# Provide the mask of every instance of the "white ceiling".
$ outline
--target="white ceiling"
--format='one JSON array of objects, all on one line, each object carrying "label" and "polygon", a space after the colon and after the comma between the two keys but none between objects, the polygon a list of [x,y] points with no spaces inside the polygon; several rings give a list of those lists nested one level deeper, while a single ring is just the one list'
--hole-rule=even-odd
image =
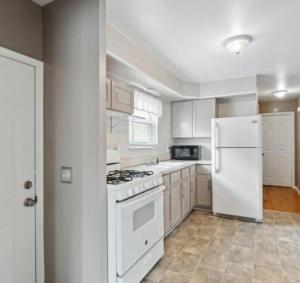
[{"label": "white ceiling", "polygon": [[[289,98],[296,96],[300,91],[300,23],[299,19],[300,5],[300,0],[183,0],[128,0],[124,1],[114,0],[107,0],[108,14],[108,21],[147,51],[162,64],[183,80],[197,82],[213,81],[259,74],[264,76],[259,79],[260,91],[263,99],[271,99],[270,91],[280,88],[289,89]],[[227,38],[239,34],[250,34],[253,38],[253,42],[239,55],[229,53],[223,46],[223,41]]]},{"label": "white ceiling", "polygon": [[49,3],[55,1],[53,0],[32,0],[32,1],[41,6],[43,6]]}]

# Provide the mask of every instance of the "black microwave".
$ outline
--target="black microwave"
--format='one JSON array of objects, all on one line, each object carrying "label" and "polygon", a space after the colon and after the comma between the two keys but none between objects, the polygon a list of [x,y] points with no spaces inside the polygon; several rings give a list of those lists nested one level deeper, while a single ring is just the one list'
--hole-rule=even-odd
[{"label": "black microwave", "polygon": [[171,153],[172,159],[179,160],[200,160],[201,158],[201,146],[193,145],[175,145],[177,146],[172,146],[171,151]]}]

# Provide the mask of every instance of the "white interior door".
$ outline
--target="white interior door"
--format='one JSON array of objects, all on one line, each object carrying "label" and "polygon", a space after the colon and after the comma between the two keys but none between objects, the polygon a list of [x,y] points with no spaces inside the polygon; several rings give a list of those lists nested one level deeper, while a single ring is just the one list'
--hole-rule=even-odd
[{"label": "white interior door", "polygon": [[293,179],[294,163],[293,159],[294,149],[293,150],[294,142],[294,117],[293,113],[278,113],[273,115],[263,115],[262,118],[263,140],[263,181],[264,185],[281,186],[292,186],[294,182]]},{"label": "white interior door", "polygon": [[[0,255],[0,281],[4,283],[31,283],[35,282],[35,209],[34,203],[35,193],[35,70],[32,66],[0,56],[0,131],[1,135],[0,142]],[[34,201],[27,204],[32,206],[25,206],[24,201],[28,198]],[[28,185],[28,189],[23,188],[26,181],[32,182],[32,186]]]}]

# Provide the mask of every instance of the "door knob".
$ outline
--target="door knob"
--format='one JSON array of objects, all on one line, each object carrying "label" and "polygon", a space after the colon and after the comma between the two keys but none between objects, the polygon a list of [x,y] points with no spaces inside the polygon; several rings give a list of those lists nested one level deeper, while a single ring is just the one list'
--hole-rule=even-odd
[{"label": "door knob", "polygon": [[28,190],[32,188],[32,182],[30,181],[25,181],[24,184],[24,189]]},{"label": "door knob", "polygon": [[36,203],[36,201],[34,199],[30,198],[26,198],[24,201],[24,206],[27,207],[33,207]]}]

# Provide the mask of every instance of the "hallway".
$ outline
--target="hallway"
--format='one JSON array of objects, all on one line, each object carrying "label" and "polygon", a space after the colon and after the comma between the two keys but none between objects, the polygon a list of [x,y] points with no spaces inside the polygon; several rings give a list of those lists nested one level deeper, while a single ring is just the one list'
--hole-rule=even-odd
[{"label": "hallway", "polygon": [[266,210],[271,210],[288,212],[295,213],[300,213],[300,196],[295,189],[283,187],[278,187],[266,186],[264,187],[263,198],[263,208]]}]

